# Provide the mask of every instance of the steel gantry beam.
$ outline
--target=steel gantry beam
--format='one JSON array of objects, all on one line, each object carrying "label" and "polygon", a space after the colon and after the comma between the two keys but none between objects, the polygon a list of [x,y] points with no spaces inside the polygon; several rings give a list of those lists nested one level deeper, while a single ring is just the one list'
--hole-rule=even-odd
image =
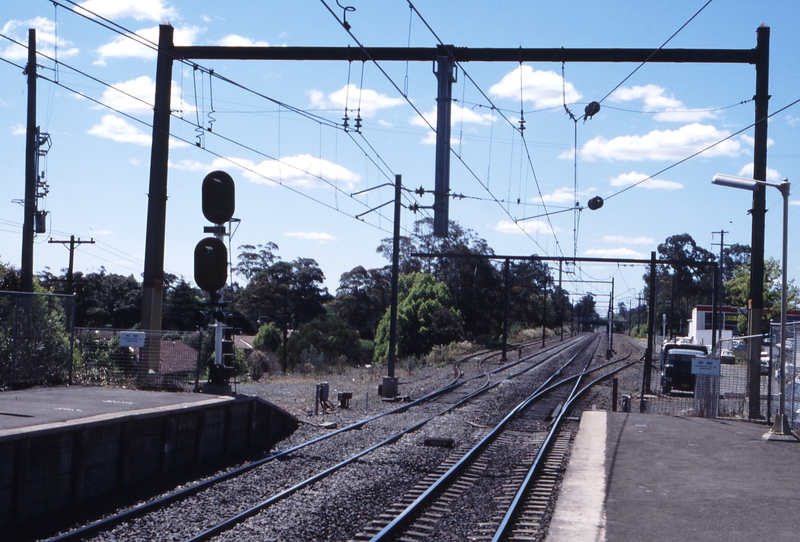
[{"label": "steel gantry beam", "polygon": [[[757,43],[755,49],[715,49],[525,48],[471,48],[448,45],[429,47],[263,47],[177,46],[173,44],[173,29],[168,23],[160,26],[158,49],[149,196],[143,289],[142,329],[160,329],[166,211],[171,72],[174,60],[282,60],[305,61],[426,61],[439,63],[436,74],[439,79],[438,106],[449,105],[448,93],[454,78],[451,63],[476,62],[583,62],[752,64],[756,66],[754,169],[754,180],[766,180],[769,50],[769,26],[763,25],[757,29]],[[763,304],[763,262],[765,193],[764,189],[754,191],[753,200],[752,252],[750,333],[760,335]],[[438,160],[449,161],[450,152],[437,152],[437,173],[435,197],[446,205],[449,194],[449,165]],[[760,395],[759,382],[756,378],[750,387],[750,417],[757,417],[760,410]],[[759,353],[751,348],[751,374],[759,369]],[[444,140],[444,148],[449,151],[449,141]]]}]

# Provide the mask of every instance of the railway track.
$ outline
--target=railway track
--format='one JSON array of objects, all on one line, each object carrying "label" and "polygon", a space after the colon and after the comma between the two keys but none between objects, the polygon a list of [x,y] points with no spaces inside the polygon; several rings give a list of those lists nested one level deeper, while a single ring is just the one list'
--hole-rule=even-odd
[{"label": "railway track", "polygon": [[[193,485],[121,513],[64,534],[50,540],[68,540],[103,539],[136,529],[147,532],[149,525],[171,525],[175,535],[164,537],[162,532],[156,533],[161,540],[205,540],[217,535],[270,507],[325,479],[346,466],[355,464],[368,454],[393,443],[455,410],[478,400],[481,396],[501,387],[502,383],[527,375],[560,355],[561,350],[572,348],[584,339],[579,338],[521,357],[517,360],[489,368],[491,359],[498,356],[499,352],[483,352],[475,365],[481,370],[468,378],[459,370],[451,383],[419,399],[337,431],[329,432],[315,439],[206,481]],[[261,494],[272,495],[253,506],[244,506],[245,499],[218,498],[220,494],[233,491],[243,477],[255,478]],[[277,474],[271,466],[303,462],[305,466],[295,470],[289,475]],[[391,424],[382,428],[381,422],[401,413],[404,424],[400,430],[394,430]],[[427,461],[438,465],[448,455],[449,449],[427,454]],[[374,442],[364,446],[366,428],[373,426],[372,433],[385,437],[381,439],[371,436]],[[314,447],[337,439],[345,442],[326,447],[326,451],[314,451]],[[226,502],[226,506],[211,506],[213,513],[195,513],[192,509],[208,510],[210,503]],[[362,448],[358,453],[343,453],[356,447]],[[330,448],[338,448],[340,453],[333,452]],[[174,519],[167,519],[164,515],[172,515]],[[266,483],[265,478],[276,478]]]},{"label": "railway track", "polygon": [[[547,524],[546,517],[552,505],[557,484],[571,440],[572,431],[563,429],[564,416],[591,387],[615,372],[610,371],[584,388],[580,388],[583,379],[587,374],[600,341],[593,341],[577,353],[527,398],[521,402],[471,449],[435,480],[430,477],[367,526],[353,541],[379,541],[398,540],[409,542],[429,539],[444,540],[494,540],[528,541],[541,539]],[[537,431],[525,413],[544,398],[563,402],[554,408],[555,421],[549,431]],[[585,362],[581,371],[554,384],[555,380],[580,360]],[[494,495],[494,503],[477,504],[475,495]],[[562,387],[574,382],[572,389],[566,393],[561,391]],[[613,364],[606,364],[597,369],[608,368]]]}]

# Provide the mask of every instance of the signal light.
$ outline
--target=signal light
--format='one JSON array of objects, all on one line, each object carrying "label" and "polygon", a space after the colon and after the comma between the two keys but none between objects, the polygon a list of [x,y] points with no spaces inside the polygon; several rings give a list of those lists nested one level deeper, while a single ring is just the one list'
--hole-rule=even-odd
[{"label": "signal light", "polygon": [[207,313],[203,311],[195,311],[195,321],[197,328],[201,330],[206,327],[207,317]]},{"label": "signal light", "polygon": [[222,240],[210,237],[201,240],[196,246],[194,254],[194,264],[195,282],[199,288],[207,292],[213,297],[216,292],[225,286],[227,279],[227,271],[228,259],[227,250]]},{"label": "signal light", "polygon": [[204,178],[202,186],[202,207],[203,213],[206,219],[215,224],[223,224],[231,219],[235,210],[235,184],[231,176],[227,173],[223,171],[213,171]]}]

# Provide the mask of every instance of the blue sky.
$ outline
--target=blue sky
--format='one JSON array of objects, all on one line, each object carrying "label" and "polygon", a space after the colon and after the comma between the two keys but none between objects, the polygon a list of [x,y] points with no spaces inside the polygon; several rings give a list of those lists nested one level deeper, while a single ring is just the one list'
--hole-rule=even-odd
[{"label": "blue sky", "polygon": [[[468,197],[451,201],[450,217],[485,239],[497,254],[644,258],[670,235],[689,233],[699,245],[717,254],[722,230],[725,243],[750,243],[750,193],[710,184],[715,173],[749,176],[752,171],[752,128],[629,190],[623,189],[749,126],[754,120],[755,69],[747,65],[645,64],[633,74],[636,64],[539,63],[471,63],[461,64],[453,91],[451,190]],[[405,187],[433,189],[436,80],[428,63],[361,63],[354,48],[354,62],[204,61],[174,67],[165,269],[193,281],[193,251],[207,224],[201,213],[200,186],[207,172],[223,168],[236,179],[238,224],[230,245],[277,243],[282,259],[315,258],[324,272],[333,293],[341,274],[356,266],[377,267],[387,263],[374,249],[392,232],[392,207],[355,217],[392,199],[392,187],[378,188],[352,198],[350,194],[385,184],[401,173]],[[37,116],[41,130],[50,134],[53,146],[41,164],[50,191],[39,207],[48,211],[47,234],[37,234],[33,267],[58,272],[68,264],[68,250],[50,239],[95,239],[75,252],[75,270],[142,275],[155,66],[155,52],[104,27],[80,6],[154,42],[159,22],[171,22],[179,45],[358,46],[337,21],[344,13],[334,0],[236,2],[137,0],[92,0],[75,4],[63,0],[6,0],[0,22],[0,184],[0,261],[20,266],[27,82],[20,70],[28,52],[7,38],[26,43],[28,28],[37,28],[40,74],[60,84],[39,80]],[[466,47],[658,48],[691,19],[665,47],[752,49],[761,23],[771,26],[770,113],[800,99],[798,75],[800,7],[792,0],[712,0],[693,0],[657,1],[414,1],[415,12],[402,0],[351,0],[347,18],[354,36],[365,46],[432,47],[441,42]],[[769,123],[768,181],[800,181],[800,104],[773,116]],[[643,267],[583,263],[565,286],[576,293],[595,292],[602,311],[613,279],[617,303],[641,292]],[[782,213],[778,190],[767,191],[766,256],[780,259]],[[796,279],[800,271],[798,213],[800,192],[795,188],[790,207],[789,278]],[[563,104],[578,117],[592,100],[602,102],[602,110],[589,121],[572,122]],[[601,210],[572,210],[597,195],[607,199]],[[401,226],[407,232],[420,215],[404,209]],[[516,129],[522,109],[526,123],[523,141]],[[363,120],[360,133],[352,132],[357,115]],[[433,204],[428,195],[416,198],[421,206]],[[341,126],[347,109],[349,132]]]}]

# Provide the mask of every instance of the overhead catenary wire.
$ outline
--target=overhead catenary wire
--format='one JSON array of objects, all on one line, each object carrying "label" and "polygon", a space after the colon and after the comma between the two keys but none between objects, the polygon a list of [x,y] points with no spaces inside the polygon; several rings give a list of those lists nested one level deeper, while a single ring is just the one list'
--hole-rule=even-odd
[{"label": "overhead catenary wire", "polygon": [[[361,49],[363,54],[374,64],[389,82],[406,101],[413,110],[432,131],[436,133],[436,129],[414,103],[403,92],[397,84],[378,62],[374,60],[358,38],[354,35],[349,26],[345,27],[343,22],[332,9],[325,0],[320,0],[323,5],[344,29]],[[451,147],[450,150],[462,164],[470,175],[490,194],[494,197],[495,202],[509,217],[514,222],[514,218],[506,210],[502,204],[491,192],[476,173]],[[540,248],[544,249],[524,228],[520,227],[520,230]],[[488,101],[492,101],[482,91],[481,92]],[[529,162],[532,167],[532,162],[529,155]],[[551,223],[551,229],[554,233],[554,229]],[[507,118],[501,114],[506,120],[508,122]],[[470,80],[475,84],[471,77]],[[558,245],[557,238],[555,243]]]},{"label": "overhead catenary wire", "polygon": [[[190,67],[194,70],[198,69],[209,74],[210,80],[215,77],[233,86],[276,104],[279,109],[283,108],[325,126],[337,128],[339,124],[324,117],[310,113],[308,110],[299,108],[278,100],[259,92],[220,74],[213,69],[203,67],[196,63],[171,55],[174,60]],[[55,5],[60,5],[69,11],[127,38],[135,41],[157,52],[159,45],[139,35],[127,28],[98,14],[71,0],[64,0],[81,10],[78,11],[58,3],[57,0],[51,0]],[[362,59],[362,87],[363,85],[363,57]],[[377,156],[380,154],[370,145]],[[90,17],[79,11],[93,15]],[[92,17],[104,22],[101,24]],[[355,9],[344,9],[348,11],[355,11]],[[209,118],[210,124],[215,119]],[[197,125],[203,127],[199,121]],[[381,162],[385,162],[382,158]]]},{"label": "overhead catenary wire", "polygon": [[[450,53],[455,64],[459,66],[463,74],[475,87],[483,97],[491,106],[493,111],[497,111],[500,115],[508,124],[516,129],[522,134],[524,130],[516,127],[509,117],[504,114],[501,110],[497,109],[494,103],[472,77],[462,64],[455,59]],[[542,192],[527,142],[523,136],[522,140],[524,144],[528,165],[533,175],[540,201],[545,208],[544,196]],[[406,0],[409,6],[415,11],[422,22],[440,45],[445,46],[444,42],[433,29],[410,0]],[[563,256],[563,251],[558,240],[555,227],[550,220],[548,215],[547,220],[558,253]],[[544,248],[512,217],[510,213],[506,211],[510,218],[531,241],[544,251]],[[484,185],[484,189],[494,197],[488,186]],[[462,164],[466,165],[463,159],[456,155]],[[498,205],[505,211],[505,207],[497,201]],[[480,179],[476,177],[479,183],[483,184]]]},{"label": "overhead catenary wire", "polygon": [[[245,164],[240,163],[219,153],[203,147],[202,150],[217,158],[223,160],[252,174],[279,185],[286,189],[323,206],[383,231],[387,230],[351,215],[325,202],[298,190],[276,179],[270,177]],[[97,99],[71,87],[39,73],[38,78],[49,82],[90,101],[110,110],[135,122],[152,129],[151,124],[123,111],[108,105]],[[214,136],[235,144],[245,149],[273,160],[278,160],[247,145],[239,143],[216,132],[211,132]],[[284,164],[320,180],[330,185],[335,189],[350,197],[347,193],[338,188],[335,184],[321,176],[298,168],[292,164]],[[67,65],[62,62],[62,66],[67,67],[99,83],[113,88],[113,86]],[[192,142],[174,134],[168,134],[173,138],[190,146],[197,146]],[[7,39],[24,47],[28,47],[1,33],[0,38]],[[39,52],[38,54],[52,61],[51,57]],[[194,125],[188,121],[176,116],[178,120]],[[133,98],[142,101],[140,98],[124,93]],[[365,205],[354,198],[350,198],[360,204]],[[8,63],[17,66],[13,61]]]}]

